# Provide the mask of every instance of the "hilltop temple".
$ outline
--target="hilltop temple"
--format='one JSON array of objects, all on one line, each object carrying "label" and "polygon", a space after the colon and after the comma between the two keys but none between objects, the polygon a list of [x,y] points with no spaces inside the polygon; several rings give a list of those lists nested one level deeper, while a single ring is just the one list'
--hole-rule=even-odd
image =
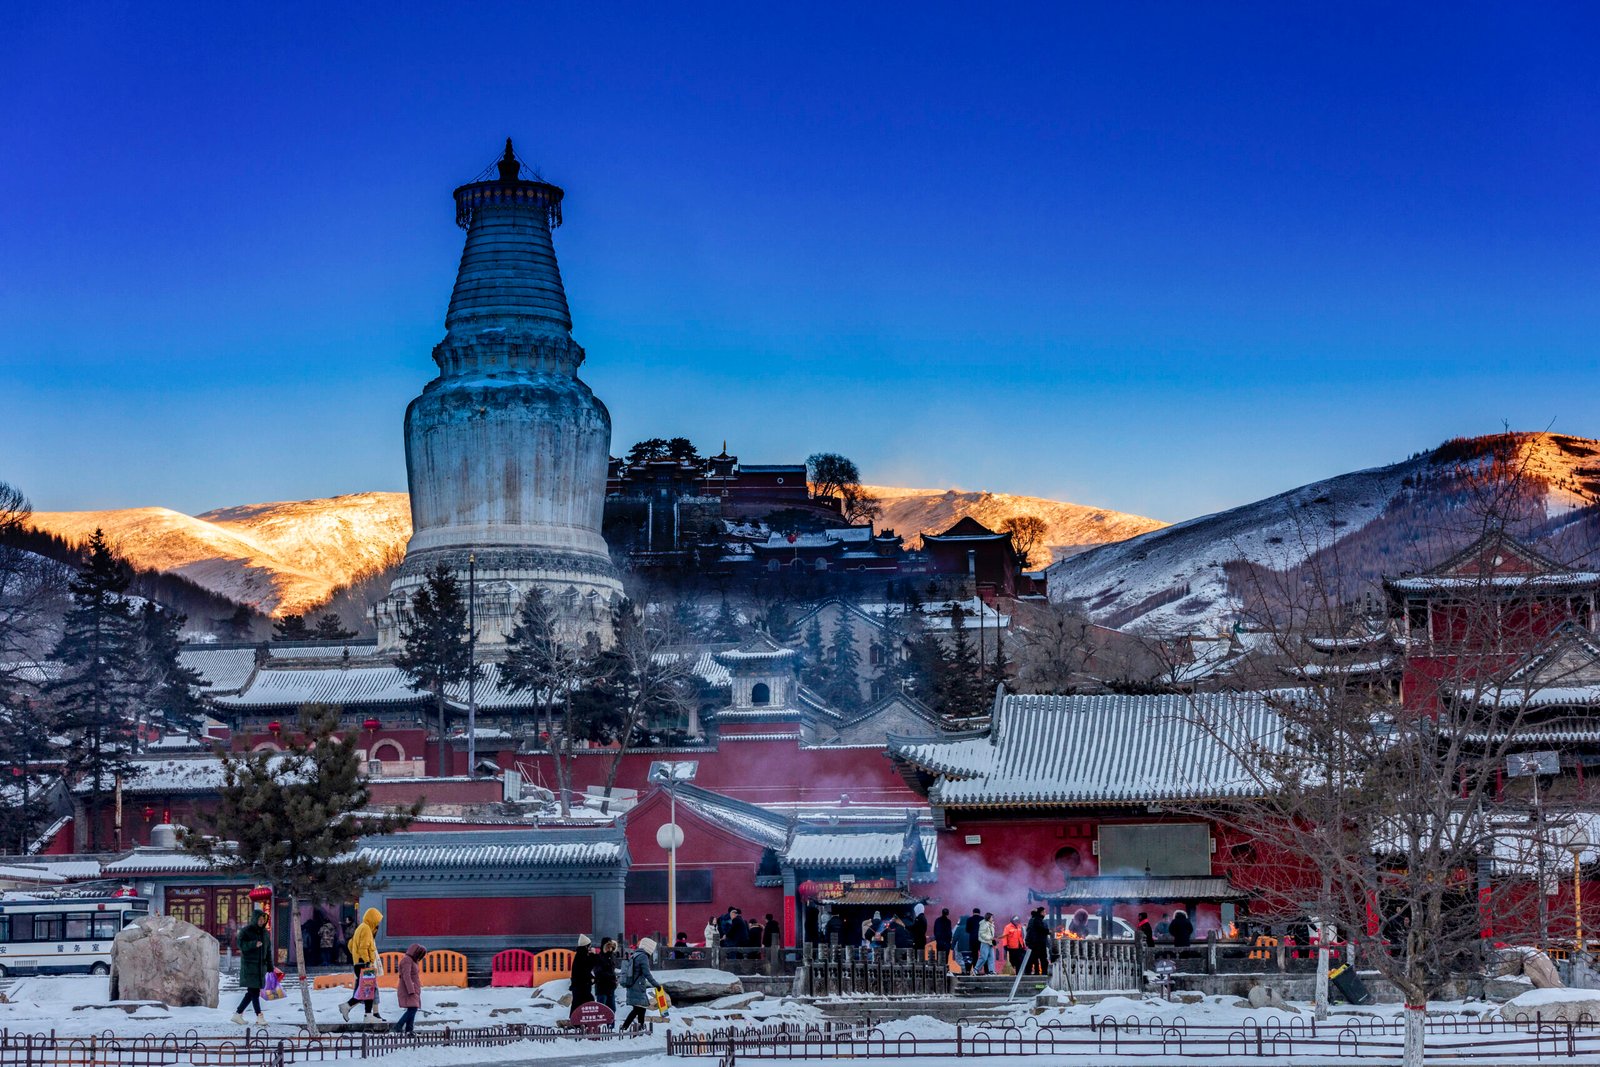
[{"label": "hilltop temple", "polygon": [[456,222],[468,232],[446,318],[446,334],[432,352],[440,373],[407,408],[404,430],[413,532],[400,573],[375,612],[380,650],[397,647],[410,598],[441,562],[466,584],[470,562],[475,567],[477,624],[481,645],[503,644],[519,605],[531,587],[542,587],[570,623],[575,641],[610,640],[610,610],[623,591],[601,533],[611,431],[608,411],[576,373],[586,354],[571,336],[571,320],[552,240],[552,228],[560,224],[563,189],[524,172],[509,140],[493,174],[455,189]]}]

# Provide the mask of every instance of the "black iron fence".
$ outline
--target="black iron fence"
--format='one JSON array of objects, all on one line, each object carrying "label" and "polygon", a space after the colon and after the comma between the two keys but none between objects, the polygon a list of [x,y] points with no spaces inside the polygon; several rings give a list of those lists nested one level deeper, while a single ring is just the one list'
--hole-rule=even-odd
[{"label": "black iron fence", "polygon": [[808,950],[804,958],[806,994],[813,996],[908,996],[949,994],[954,987],[947,960],[934,955],[931,959],[910,949],[861,948],[846,946],[815,945]]}]

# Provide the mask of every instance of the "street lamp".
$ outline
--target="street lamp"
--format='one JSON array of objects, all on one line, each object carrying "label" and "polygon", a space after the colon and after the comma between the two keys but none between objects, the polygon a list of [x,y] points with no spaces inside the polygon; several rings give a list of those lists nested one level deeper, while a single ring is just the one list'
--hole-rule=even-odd
[{"label": "street lamp", "polygon": [[675,945],[677,938],[676,895],[676,852],[685,839],[683,833],[676,823],[675,809],[677,784],[692,781],[697,773],[698,761],[653,761],[648,772],[648,782],[663,786],[669,794],[669,822],[658,829],[656,837],[657,845],[668,852],[668,919],[667,946]]},{"label": "street lamp", "polygon": [[1580,820],[1573,827],[1565,844],[1566,849],[1573,854],[1573,875],[1575,942],[1576,950],[1581,953],[1585,950],[1581,910],[1582,903],[1581,892],[1581,863],[1583,854],[1593,848],[1584,822]]}]

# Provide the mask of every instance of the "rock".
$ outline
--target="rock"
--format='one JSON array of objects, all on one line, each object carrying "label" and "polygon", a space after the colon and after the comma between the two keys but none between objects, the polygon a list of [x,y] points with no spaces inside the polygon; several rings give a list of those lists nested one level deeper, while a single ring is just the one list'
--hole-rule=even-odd
[{"label": "rock", "polygon": [[1553,963],[1545,953],[1537,951],[1525,955],[1523,959],[1523,972],[1530,980],[1536,989],[1555,989],[1562,988],[1564,984],[1561,980]]},{"label": "rock", "polygon": [[550,1001],[554,1003],[570,1004],[570,979],[563,978],[550,981],[535,988],[532,994],[533,999]]},{"label": "rock", "polygon": [[489,1013],[490,1017],[497,1017],[509,1014],[521,1014],[523,1009],[519,1007],[502,1007],[493,1009]]},{"label": "rock", "polygon": [[765,994],[758,992],[750,992],[745,994],[723,997],[712,1001],[705,1006],[715,1010],[734,1010],[749,1007],[759,1001],[765,999]]},{"label": "rock", "polygon": [[706,968],[688,968],[653,972],[658,983],[664,986],[675,1004],[699,1003],[744,993],[744,988],[738,976],[721,970]]},{"label": "rock", "polygon": [[1277,990],[1269,986],[1259,984],[1251,987],[1248,992],[1247,997],[1248,1006],[1254,1009],[1271,1008],[1298,1013],[1299,1009],[1288,1003]]},{"label": "rock", "polygon": [[1522,994],[1502,1005],[1498,1013],[1501,1018],[1513,1022],[1532,1022],[1538,1020],[1549,1022],[1581,1022],[1600,1021],[1600,991],[1572,989],[1535,989]]},{"label": "rock", "polygon": [[1173,1000],[1178,1003],[1185,1004],[1197,1004],[1202,1003],[1205,999],[1205,995],[1198,991],[1182,990],[1184,991],[1176,991],[1173,995]]},{"label": "rock", "polygon": [[169,915],[151,915],[131,923],[116,936],[111,951],[110,995],[112,1000],[156,1000],[168,1006],[217,1008],[220,958],[219,944],[214,937],[195,926]]}]

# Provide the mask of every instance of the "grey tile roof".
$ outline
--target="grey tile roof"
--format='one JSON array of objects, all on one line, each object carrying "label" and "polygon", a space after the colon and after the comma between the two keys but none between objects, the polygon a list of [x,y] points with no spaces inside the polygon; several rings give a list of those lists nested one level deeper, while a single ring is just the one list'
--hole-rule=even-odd
[{"label": "grey tile roof", "polygon": [[1063,805],[1260,796],[1260,789],[1237,754],[1258,747],[1275,752],[1283,742],[1281,722],[1268,705],[1267,694],[1201,694],[1056,696],[1007,694],[997,703],[991,727],[981,733],[951,740],[890,739],[890,755],[936,778],[929,792],[930,804],[954,808]]},{"label": "grey tile roof", "polygon": [[1048,891],[1030,891],[1030,899],[1063,903],[1113,901],[1169,901],[1204,900],[1209,901],[1242,899],[1245,894],[1233,887],[1227,878],[1218,876],[1169,877],[1134,876],[1069,877],[1062,888]]}]

